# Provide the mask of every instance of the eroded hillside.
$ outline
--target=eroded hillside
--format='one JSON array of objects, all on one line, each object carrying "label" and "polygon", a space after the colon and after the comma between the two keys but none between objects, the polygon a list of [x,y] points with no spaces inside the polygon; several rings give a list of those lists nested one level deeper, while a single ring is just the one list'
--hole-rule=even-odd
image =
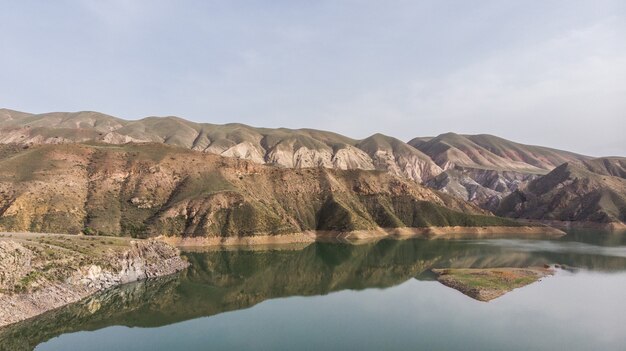
[{"label": "eroded hillside", "polygon": [[503,200],[497,211],[497,214],[518,218],[558,221],[595,223],[606,227],[625,228],[626,216],[626,179],[610,174],[623,174],[624,159],[618,158],[606,158],[587,162],[583,165],[574,165],[566,163],[556,168],[546,175],[532,181],[525,188],[515,191]]},{"label": "eroded hillside", "polygon": [[[104,169],[122,169],[126,164],[143,169],[127,157],[102,152],[106,144],[123,149],[127,143],[170,145],[197,152],[197,158],[206,159],[199,154],[219,155],[236,161],[220,161],[231,165],[242,159],[250,170],[258,165],[297,169],[302,173],[277,170],[271,176],[264,167],[264,177],[288,177],[290,181],[300,181],[292,177],[332,179],[343,173],[331,170],[348,170],[381,171],[407,180],[411,187],[421,184],[471,203],[483,209],[513,217],[552,218],[563,220],[586,217],[578,215],[563,216],[559,206],[540,206],[540,202],[531,201],[509,208],[503,202],[508,196],[525,190],[528,185],[565,163],[587,171],[583,177],[592,177],[594,183],[603,188],[618,186],[617,193],[624,190],[622,184],[595,177],[601,175],[623,178],[626,173],[626,162],[620,157],[593,158],[565,151],[514,142],[491,135],[463,135],[447,133],[434,137],[418,137],[406,143],[392,137],[376,134],[362,140],[356,140],[335,133],[309,129],[257,128],[241,124],[218,125],[192,122],[176,117],[150,117],[132,122],[96,112],[29,114],[0,108],[0,144],[4,145],[3,155],[13,148],[47,145],[89,143],[98,145],[100,151],[88,155],[88,161],[81,161],[89,176],[78,178],[89,188],[67,196],[56,197],[59,209],[51,214],[40,208],[45,214],[27,222],[12,214],[28,196],[11,197],[16,190],[5,184],[4,211],[14,217],[4,220],[5,226],[43,228],[37,221],[52,222],[61,221],[61,217],[88,218],[82,222],[72,219],[73,231],[86,225],[108,232],[138,233],[166,218],[173,229],[185,228],[189,232],[196,232],[195,227],[213,226],[210,231],[225,230],[224,219],[205,220],[181,210],[178,196],[174,194],[169,201],[161,197],[211,182],[220,194],[201,205],[195,202],[188,206],[204,208],[199,212],[224,211],[222,207],[232,207],[238,196],[253,191],[244,188],[249,177],[231,179],[212,164],[205,165],[193,161],[203,175],[188,172],[163,174],[155,170],[142,170],[141,180],[154,173],[152,184],[160,188],[152,196],[130,196],[130,204],[112,199],[127,196],[133,186],[150,187],[138,181],[138,174],[128,177],[115,173],[112,179],[99,180]],[[255,224],[264,224],[258,229],[270,233],[317,228],[319,209],[334,202],[321,206],[317,201],[312,208],[302,209],[300,204],[266,204],[261,201],[255,203],[254,214],[262,221],[252,220]],[[33,153],[20,170],[15,164],[12,169],[18,179],[28,179],[32,167],[43,167],[39,178],[43,180],[60,168],[45,169],[47,158]],[[379,221],[361,208],[348,220],[350,228],[370,228]],[[597,203],[616,207],[611,213],[625,211],[620,201],[613,201],[614,194]],[[595,222],[607,220],[620,223],[619,216],[612,215],[607,217],[591,216],[583,220]],[[412,221],[384,215],[390,226]],[[258,194],[262,199],[291,195],[283,192]],[[353,201],[342,200],[341,207],[353,207]],[[67,186],[68,180],[60,177],[57,186]],[[318,180],[319,189],[333,189]],[[45,184],[32,182],[28,185],[36,188]],[[166,166],[160,161],[148,167]],[[375,213],[388,213],[386,209],[376,209]],[[74,205],[87,197],[82,206]],[[247,204],[239,211],[249,211]],[[77,169],[69,169],[70,174],[77,173]],[[566,196],[576,198],[576,192]],[[291,209],[297,212],[286,215]]]},{"label": "eroded hillside", "polygon": [[265,166],[241,159],[227,158],[162,144],[151,143],[118,145],[102,144],[49,144],[24,147],[5,145],[2,150],[0,164],[0,231],[66,232],[73,233],[80,232],[141,237],[161,235],[208,236],[239,236],[292,233],[313,230],[347,231],[399,227],[515,225],[509,221],[489,215],[478,208],[454,197],[436,192],[404,178],[380,171],[349,170],[345,171],[324,168],[290,169]]},{"label": "eroded hillside", "polygon": [[408,143],[423,152],[433,159],[435,163],[445,171],[440,174],[426,181],[426,185],[472,202],[486,209],[495,211],[503,198],[564,163],[581,164],[586,163],[595,164],[590,157],[585,156],[565,151],[538,146],[521,144],[491,135],[461,135],[453,133],[446,133],[433,138],[415,138]]},{"label": "eroded hillside", "polygon": [[359,141],[331,132],[308,129],[257,128],[241,124],[218,125],[205,123],[196,123],[176,117],[150,117],[135,121],[128,121],[95,112],[29,114],[0,108],[0,143],[41,144],[52,144],[94,141],[111,144],[138,143],[152,142],[173,145],[223,156],[245,159],[258,163],[293,168],[322,167],[340,169],[373,169],[384,170],[420,182],[432,178],[443,171],[427,155],[397,139],[379,134]]}]

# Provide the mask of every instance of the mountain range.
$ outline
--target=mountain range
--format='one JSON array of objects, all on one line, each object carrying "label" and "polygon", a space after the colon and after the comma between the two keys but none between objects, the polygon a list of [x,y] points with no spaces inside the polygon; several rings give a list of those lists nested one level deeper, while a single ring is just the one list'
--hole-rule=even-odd
[{"label": "mountain range", "polygon": [[[5,218],[18,198],[15,189],[20,186],[31,187],[33,183],[19,185],[6,179],[27,179],[28,167],[39,167],[39,181],[47,182],[54,171],[74,173],[74,166],[56,164],[53,155],[72,160],[87,168],[81,180],[93,194],[108,187],[94,181],[97,174],[107,181],[110,174],[126,172],[136,166],[144,172],[151,167],[166,167],[169,154],[185,158],[185,164],[167,164],[169,176],[159,175],[152,185],[178,193],[194,192],[185,187],[213,182],[246,192],[255,184],[233,185],[242,169],[253,169],[276,188],[276,177],[291,178],[288,183],[317,184],[317,188],[298,189],[304,193],[319,191],[325,193],[324,204],[336,197],[333,184],[343,184],[342,193],[359,198],[343,199],[337,202],[351,214],[351,219],[333,228],[369,228],[382,225],[374,218],[381,212],[394,214],[384,220],[397,226],[415,224],[397,213],[402,211],[388,205],[386,210],[374,210],[364,203],[355,181],[367,188],[377,183],[376,194],[384,193],[390,199],[412,191],[413,200],[430,202],[447,209],[473,215],[484,215],[487,211],[512,218],[621,227],[626,220],[625,157],[596,158],[540,146],[525,145],[490,135],[463,135],[448,133],[433,137],[417,137],[406,143],[390,136],[379,134],[358,140],[330,132],[309,129],[257,128],[241,124],[218,125],[192,122],[176,117],[151,117],[130,121],[96,112],[61,112],[33,114],[0,108],[0,138],[4,178],[0,218]],[[281,223],[287,231],[319,228],[320,222],[312,219],[311,214],[319,215],[322,205],[297,213],[281,213],[276,206],[269,205],[265,209],[255,208],[258,217],[268,216],[263,223]],[[145,218],[140,227],[144,229],[160,221],[173,194],[162,194],[162,198],[135,196],[121,199],[118,187],[113,187],[113,198],[120,203],[159,207],[158,211]],[[237,176],[226,181],[213,179],[219,163],[230,170],[217,172]],[[79,206],[88,220],[76,221],[77,228],[97,220],[85,206]],[[162,155],[138,166],[134,163],[143,154]],[[103,231],[121,230],[124,220],[117,220]],[[184,226],[179,223],[174,227],[197,233],[202,232],[187,226],[189,218]],[[125,204],[114,211],[120,219],[126,215]],[[266,200],[277,198],[274,191],[257,196]],[[283,230],[268,227],[244,229],[273,232]],[[127,183],[142,183],[132,175],[122,179]],[[392,183],[406,188],[401,191],[389,191]],[[175,174],[187,183],[177,184]],[[194,158],[204,160],[192,167]],[[210,153],[224,158],[206,158]],[[433,193],[422,186],[439,190]],[[168,178],[169,186],[161,184]],[[310,174],[306,180],[301,174]],[[177,174],[174,170],[185,169]]]}]

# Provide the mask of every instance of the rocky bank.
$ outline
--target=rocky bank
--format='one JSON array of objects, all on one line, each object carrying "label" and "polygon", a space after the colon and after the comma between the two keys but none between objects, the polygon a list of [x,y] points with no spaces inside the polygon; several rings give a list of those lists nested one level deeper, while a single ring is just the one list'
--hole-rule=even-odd
[{"label": "rocky bank", "polygon": [[186,268],[189,264],[179,256],[179,250],[163,242],[151,240],[130,240],[115,238],[96,238],[62,235],[7,234],[0,237],[0,327],[14,323],[80,300],[90,295],[114,286],[139,280],[172,274]]}]

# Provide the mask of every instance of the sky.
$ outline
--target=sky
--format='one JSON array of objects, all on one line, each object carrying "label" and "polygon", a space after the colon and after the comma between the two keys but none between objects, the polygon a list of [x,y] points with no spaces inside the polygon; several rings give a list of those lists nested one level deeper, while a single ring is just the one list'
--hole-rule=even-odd
[{"label": "sky", "polygon": [[596,156],[626,156],[626,1],[577,0],[479,1],[358,1],[354,0],[306,1],[240,1],[84,0],[68,1],[0,0],[0,107],[35,113],[88,110],[97,111],[127,119],[172,115],[198,122],[223,123],[237,122],[264,127],[310,128],[329,130],[360,139],[379,132],[407,141],[416,136],[432,136],[451,131],[469,134],[493,134],[519,142],[548,146]]}]

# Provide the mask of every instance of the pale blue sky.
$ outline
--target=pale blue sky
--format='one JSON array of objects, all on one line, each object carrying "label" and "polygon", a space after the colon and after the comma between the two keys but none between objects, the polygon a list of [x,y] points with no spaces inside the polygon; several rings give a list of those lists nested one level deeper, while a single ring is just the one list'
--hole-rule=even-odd
[{"label": "pale blue sky", "polygon": [[594,155],[626,155],[626,1],[287,1],[160,1],[156,0],[0,1],[0,106],[31,112],[95,110],[131,120],[151,115],[177,115],[194,121],[217,123],[240,122],[257,126],[326,129],[360,139],[379,131],[403,139],[452,131],[460,133],[490,133],[521,142],[539,144]]}]

